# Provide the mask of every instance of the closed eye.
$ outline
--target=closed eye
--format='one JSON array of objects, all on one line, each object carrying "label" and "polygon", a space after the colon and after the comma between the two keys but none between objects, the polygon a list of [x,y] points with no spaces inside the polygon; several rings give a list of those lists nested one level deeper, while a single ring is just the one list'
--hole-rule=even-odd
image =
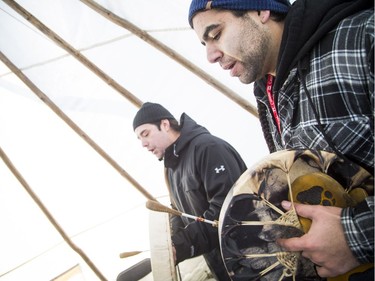
[{"label": "closed eye", "polygon": [[206,27],[205,31],[202,37],[203,39],[203,41],[201,42],[205,47],[205,42],[209,41],[210,40],[218,40],[220,37],[221,32],[218,29],[219,26],[221,26],[217,24],[213,24],[207,27]]},{"label": "closed eye", "polygon": [[221,32],[218,32],[214,34],[208,34],[208,38],[207,36],[206,40],[201,42],[202,45],[205,46],[206,46],[206,42],[205,41],[218,41],[220,38]]},{"label": "closed eye", "polygon": [[210,37],[211,39],[216,41],[220,39],[221,32],[218,32],[212,35],[210,35]]},{"label": "closed eye", "polygon": [[147,137],[149,133],[149,131],[145,129],[146,130],[141,131],[138,137],[138,139],[141,139]]}]

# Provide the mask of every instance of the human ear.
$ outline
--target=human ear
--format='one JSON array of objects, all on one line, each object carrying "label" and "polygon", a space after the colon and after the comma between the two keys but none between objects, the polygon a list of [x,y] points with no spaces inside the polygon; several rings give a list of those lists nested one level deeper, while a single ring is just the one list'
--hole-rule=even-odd
[{"label": "human ear", "polygon": [[166,131],[168,131],[170,127],[170,123],[168,119],[164,119],[162,120],[161,121],[161,128],[162,128]]},{"label": "human ear", "polygon": [[262,10],[264,11],[260,11],[259,16],[261,20],[261,21],[263,24],[267,22],[269,20],[270,16],[270,11],[268,10]]}]

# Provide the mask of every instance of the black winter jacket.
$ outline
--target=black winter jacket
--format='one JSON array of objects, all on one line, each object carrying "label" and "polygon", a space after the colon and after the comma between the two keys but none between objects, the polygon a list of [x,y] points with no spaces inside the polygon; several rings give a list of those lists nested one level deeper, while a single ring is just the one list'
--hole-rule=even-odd
[{"label": "black winter jacket", "polygon": [[[181,117],[180,123],[182,127],[180,137],[165,151],[164,163],[167,170],[167,176],[171,190],[171,200],[177,209],[185,213],[203,217],[210,220],[218,220],[223,202],[227,194],[235,182],[246,169],[246,165],[236,150],[229,144],[223,140],[210,134],[208,130],[197,123],[184,113]],[[191,220],[184,217],[173,217],[172,222],[172,240],[176,248],[177,256],[177,263],[189,258],[208,253],[215,249],[219,255],[218,260],[220,260],[218,229],[208,224]],[[222,270],[226,271],[223,265]]]}]

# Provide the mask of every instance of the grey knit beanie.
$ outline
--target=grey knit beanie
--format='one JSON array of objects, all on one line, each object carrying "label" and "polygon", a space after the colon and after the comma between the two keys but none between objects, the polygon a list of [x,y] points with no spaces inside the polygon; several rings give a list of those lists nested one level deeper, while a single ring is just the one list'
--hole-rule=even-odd
[{"label": "grey knit beanie", "polygon": [[147,102],[142,105],[142,106],[136,114],[133,121],[133,127],[134,131],[138,126],[148,123],[154,123],[160,121],[164,119],[175,119],[174,117],[169,111],[159,104],[155,103]]},{"label": "grey knit beanie", "polygon": [[257,11],[264,10],[268,10],[280,13],[287,13],[291,5],[288,0],[211,0],[213,1],[205,0],[192,0],[189,11],[188,20],[191,27],[193,27],[192,23],[192,19],[196,13],[202,10],[207,10],[217,8],[229,10],[252,10]]}]

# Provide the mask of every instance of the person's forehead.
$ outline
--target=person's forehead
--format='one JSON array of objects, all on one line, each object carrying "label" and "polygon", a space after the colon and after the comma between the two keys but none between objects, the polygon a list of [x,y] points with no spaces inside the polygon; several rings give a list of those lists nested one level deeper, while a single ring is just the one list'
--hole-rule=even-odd
[{"label": "person's forehead", "polygon": [[200,38],[202,39],[205,33],[207,33],[209,28],[227,23],[233,21],[233,14],[229,11],[225,10],[221,10],[213,9],[211,10],[207,10],[198,12],[193,18],[192,20],[194,29]]},{"label": "person's forehead", "polygon": [[230,15],[231,14],[229,11],[225,10],[209,9],[211,10],[204,10],[197,12],[197,14],[192,18],[194,29],[195,29],[196,24],[206,23],[208,22],[217,21],[221,21],[225,20],[226,16]]},{"label": "person's forehead", "polygon": [[139,126],[135,129],[135,132],[138,137],[141,136],[142,133],[146,131],[151,131],[157,128],[156,127],[155,125],[150,123],[145,123],[147,124],[143,124]]}]

